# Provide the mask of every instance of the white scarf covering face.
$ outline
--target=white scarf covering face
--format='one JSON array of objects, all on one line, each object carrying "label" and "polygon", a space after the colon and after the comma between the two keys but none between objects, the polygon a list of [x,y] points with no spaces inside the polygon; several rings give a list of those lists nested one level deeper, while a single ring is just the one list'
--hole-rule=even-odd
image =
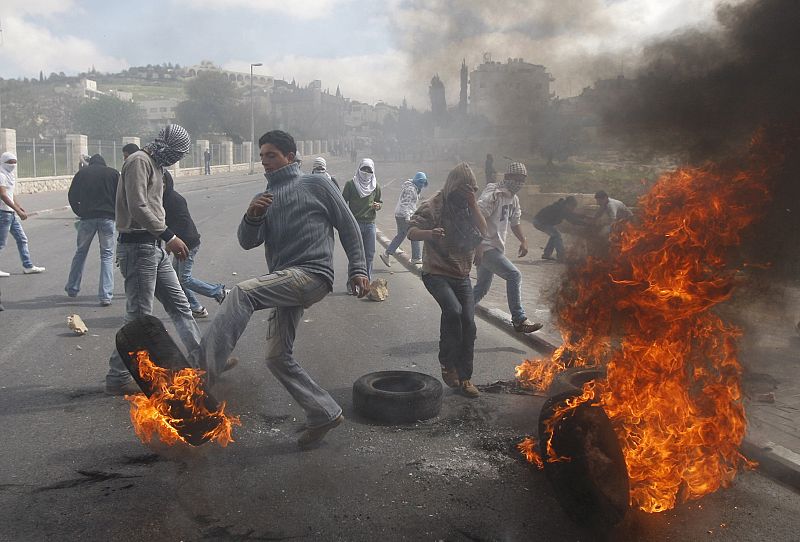
[{"label": "white scarf covering face", "polygon": [[10,160],[16,160],[17,158],[15,154],[11,152],[4,152],[0,157],[0,175],[2,175],[6,178],[13,184],[15,180],[15,174],[16,164],[11,164],[7,162]]},{"label": "white scarf covering face", "polygon": [[[373,160],[366,158],[361,160],[361,162],[355,176],[352,178],[360,197],[366,197],[376,190],[377,180],[375,173],[374,174],[375,169]],[[372,169],[373,173],[367,173],[360,170],[363,166],[368,166]]]}]

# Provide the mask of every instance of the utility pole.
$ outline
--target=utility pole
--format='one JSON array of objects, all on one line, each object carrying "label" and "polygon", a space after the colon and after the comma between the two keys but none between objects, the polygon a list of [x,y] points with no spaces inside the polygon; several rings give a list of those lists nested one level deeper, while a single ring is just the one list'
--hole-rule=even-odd
[{"label": "utility pole", "polygon": [[250,175],[254,174],[254,149],[255,145],[254,136],[254,108],[253,73],[253,68],[257,66],[262,66],[262,63],[250,63],[250,90],[251,112],[251,153],[249,163],[250,161]]}]

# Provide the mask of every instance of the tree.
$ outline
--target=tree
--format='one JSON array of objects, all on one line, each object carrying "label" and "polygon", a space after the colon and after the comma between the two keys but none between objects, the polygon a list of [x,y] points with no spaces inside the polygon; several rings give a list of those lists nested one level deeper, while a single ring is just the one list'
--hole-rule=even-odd
[{"label": "tree", "polygon": [[179,123],[193,134],[226,133],[234,137],[241,137],[245,133],[230,133],[240,131],[234,127],[240,123],[231,121],[241,116],[236,110],[238,92],[235,85],[222,73],[211,71],[201,71],[196,78],[187,82],[185,89],[188,99],[177,106],[176,111]]},{"label": "tree", "polygon": [[563,104],[557,100],[550,104],[544,110],[533,116],[533,147],[541,156],[547,160],[547,167],[552,166],[554,161],[564,161],[580,149],[580,125],[576,117],[564,111]]},{"label": "tree", "polygon": [[98,99],[86,101],[79,107],[76,117],[76,126],[80,132],[91,138],[102,139],[120,139],[124,136],[138,135],[144,126],[144,112],[135,103],[123,101],[111,96],[103,96]]}]

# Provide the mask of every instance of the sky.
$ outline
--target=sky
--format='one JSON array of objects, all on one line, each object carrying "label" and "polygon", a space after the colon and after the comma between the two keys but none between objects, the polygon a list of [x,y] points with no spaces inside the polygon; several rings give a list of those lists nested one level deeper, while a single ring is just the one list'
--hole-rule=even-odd
[{"label": "sky", "polygon": [[481,62],[485,52],[501,62],[512,56],[546,66],[554,79],[551,89],[561,97],[576,95],[596,79],[632,73],[647,42],[691,29],[715,30],[717,0],[453,0],[201,0],[138,0],[134,3],[103,0],[1,0],[0,5],[2,40],[0,47],[0,78],[38,77],[40,71],[73,74],[95,67],[98,71],[115,72],[134,66],[172,62],[186,67],[207,59],[224,68],[248,72],[250,63],[263,63],[255,72],[305,84],[317,78],[333,92],[338,84],[345,96],[371,103],[382,101],[398,105],[405,97],[411,106],[428,109],[427,89],[431,78],[437,72],[446,84],[448,104],[458,101],[458,72],[463,58],[471,69]]}]

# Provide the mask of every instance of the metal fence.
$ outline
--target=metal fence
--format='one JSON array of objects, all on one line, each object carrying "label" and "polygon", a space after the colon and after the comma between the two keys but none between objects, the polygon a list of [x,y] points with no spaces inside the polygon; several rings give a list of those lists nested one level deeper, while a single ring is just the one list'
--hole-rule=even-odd
[{"label": "metal fence", "polygon": [[35,139],[17,140],[16,151],[18,162],[17,177],[22,178],[64,175],[73,173],[78,170],[77,164],[73,164],[73,155],[71,142],[55,139],[49,140]]},{"label": "metal fence", "polygon": [[[61,139],[17,139],[18,174],[18,178],[30,178],[63,175],[71,175],[77,172],[79,164],[75,161],[72,142]],[[87,144],[87,152],[89,156],[100,154],[105,160],[108,166],[119,170],[123,162],[122,151],[123,141],[88,139]],[[195,144],[191,150],[180,162],[180,168],[204,168],[204,159],[203,152],[199,151]],[[225,159],[222,152],[223,144],[210,144],[212,166],[225,165]],[[243,145],[236,143],[233,147],[233,164],[247,163],[248,159],[244,154]]]}]

